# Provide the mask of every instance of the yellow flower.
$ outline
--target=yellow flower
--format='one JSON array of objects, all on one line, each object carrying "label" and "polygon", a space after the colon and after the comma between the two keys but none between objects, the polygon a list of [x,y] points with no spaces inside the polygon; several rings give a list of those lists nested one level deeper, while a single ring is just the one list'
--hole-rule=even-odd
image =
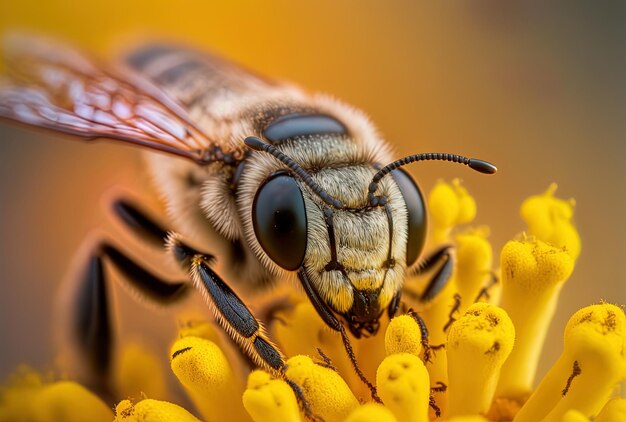
[{"label": "yellow flower", "polygon": [[604,303],[586,307],[575,313],[570,319],[565,330],[564,343],[564,352],[542,381],[518,414],[516,420],[521,422],[538,420],[559,421],[567,411],[574,409],[585,415],[597,415],[602,407],[607,401],[616,385],[626,378],[626,361],[624,357],[624,341],[626,337],[626,319],[622,309],[614,305]]},{"label": "yellow flower", "polygon": [[84,421],[87,414],[90,420],[95,422],[104,421],[110,422],[113,418],[113,413],[109,406],[93,393],[75,382],[63,380],[54,382],[47,382],[37,373],[28,367],[20,367],[11,377],[6,386],[0,390],[0,422],[25,422]]},{"label": "yellow flower", "polygon": [[114,422],[166,422],[170,421],[185,422],[198,422],[199,420],[183,408],[172,403],[150,399],[144,399],[134,404],[129,400],[123,400],[115,407],[116,414]]},{"label": "yellow flower", "polygon": [[[193,404],[177,397],[165,402],[175,389],[158,364],[157,352],[135,343],[123,346],[112,376],[119,395],[118,403],[106,402],[72,381],[47,381],[34,371],[20,368],[0,392],[0,421],[85,420],[145,421],[245,420],[298,422],[305,419],[304,406],[294,388],[303,394],[311,418],[328,421],[369,422],[423,422],[436,419],[461,422],[510,420],[576,422],[595,417],[598,422],[626,419],[626,400],[615,396],[620,383],[626,379],[626,321],[622,307],[603,303],[588,306],[573,314],[565,330],[563,354],[535,388],[535,373],[550,322],[558,303],[559,292],[572,272],[580,249],[580,238],[573,222],[573,200],[564,201],[555,197],[556,184],[545,193],[525,200],[520,211],[529,231],[506,243],[500,251],[500,270],[493,268],[493,252],[487,227],[459,229],[457,225],[470,223],[476,215],[476,202],[457,179],[451,184],[438,182],[429,195],[429,207],[433,223],[433,247],[445,242],[456,245],[457,262],[448,285],[424,308],[407,293],[403,307],[415,309],[381,324],[380,335],[352,342],[357,361],[365,376],[374,383],[382,403],[374,403],[364,383],[356,376],[343,347],[341,336],[324,325],[310,301],[295,292],[267,327],[288,358],[285,378],[277,378],[264,370],[251,370],[231,347],[224,347],[213,323],[199,320],[183,324],[169,351],[171,371]],[[424,278],[407,279],[407,292],[419,292],[425,282]],[[420,325],[419,316],[423,316],[427,326]]]},{"label": "yellow flower", "polygon": [[523,203],[520,212],[521,216],[528,226],[528,232],[536,238],[560,248],[565,248],[575,260],[580,253],[581,247],[580,237],[572,221],[574,212],[575,200],[571,199],[566,201],[555,197],[554,195],[557,189],[556,183],[552,183],[544,194],[529,197]]},{"label": "yellow flower", "polygon": [[422,360],[410,353],[397,353],[387,356],[379,366],[376,376],[376,383],[382,400],[399,421],[416,422],[428,420],[428,409],[430,390],[429,375]]},{"label": "yellow flower", "polygon": [[502,368],[502,375],[497,391],[497,396],[520,399],[528,395],[532,388],[537,365],[550,322],[556,309],[560,289],[573,270],[573,258],[563,249],[556,248],[539,240],[509,241],[504,247],[501,254],[502,278],[502,305],[512,319],[517,334],[516,345],[511,355]]},{"label": "yellow flower", "polygon": [[509,356],[513,347],[515,336],[515,330],[512,321],[504,310],[496,306],[485,303],[477,303],[469,307],[465,314],[453,324],[449,332],[447,346],[449,386],[448,390],[449,398],[448,415],[453,416],[484,414],[489,410],[498,380],[501,366]]},{"label": "yellow flower", "polygon": [[443,243],[447,241],[448,237],[454,226],[471,222],[475,217],[477,210],[476,203],[474,199],[462,185],[459,179],[454,179],[451,185],[442,181],[438,181],[430,193],[428,200],[429,209],[432,220],[433,241],[436,243]]},{"label": "yellow flower", "polygon": [[243,395],[243,404],[246,410],[255,422],[269,421],[274,420],[288,422],[298,422],[300,418],[299,410],[294,393],[285,381],[278,379],[274,379],[267,373],[261,370],[257,370],[250,373],[248,379],[247,388]]}]

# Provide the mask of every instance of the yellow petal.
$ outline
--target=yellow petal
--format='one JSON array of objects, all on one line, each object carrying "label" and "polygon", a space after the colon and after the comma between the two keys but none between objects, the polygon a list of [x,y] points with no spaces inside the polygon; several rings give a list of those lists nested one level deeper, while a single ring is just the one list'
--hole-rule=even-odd
[{"label": "yellow petal", "polygon": [[152,351],[137,343],[131,343],[124,346],[115,367],[114,379],[118,394],[123,397],[140,397],[142,393],[149,397],[161,399],[166,398],[168,394],[162,365],[158,358]]},{"label": "yellow petal", "polygon": [[484,414],[489,410],[497,383],[501,367],[511,352],[515,337],[515,331],[512,322],[504,310],[496,306],[485,303],[476,303],[469,307],[465,314],[456,321],[449,330],[447,348],[448,370],[448,416],[474,415],[479,413]]},{"label": "yellow petal", "polygon": [[228,420],[245,418],[245,414],[241,401],[241,396],[243,392],[243,387],[239,379],[234,376],[232,368],[224,354],[216,344],[208,340],[197,337],[185,337],[178,340],[172,345],[170,354],[171,358],[171,368],[205,419]]},{"label": "yellow petal", "polygon": [[595,420],[595,422],[613,422],[626,421],[626,398],[615,398],[608,401],[602,409]]},{"label": "yellow petal", "polygon": [[579,256],[581,247],[580,237],[574,225],[572,220],[574,212],[574,201],[571,199],[567,201],[554,197],[557,185],[553,183],[544,194],[532,196],[525,200],[520,209],[521,216],[528,226],[530,234],[545,242],[549,243],[558,248],[566,248],[575,260]]},{"label": "yellow petal", "polygon": [[199,420],[186,410],[179,406],[169,402],[150,399],[144,399],[135,404],[128,400],[122,400],[116,407],[116,414],[114,422],[167,422],[171,421],[182,422],[199,422]]},{"label": "yellow petal", "polygon": [[277,379],[272,379],[270,374],[261,370],[257,370],[250,373],[247,388],[243,395],[243,404],[245,409],[255,422],[275,421],[288,422],[298,422],[301,420],[297,401],[294,392],[285,381]]},{"label": "yellow petal", "polygon": [[531,391],[540,354],[548,328],[554,314],[560,289],[573,270],[574,260],[565,250],[553,247],[539,240],[510,241],[504,247],[501,254],[502,280],[502,306],[507,312],[514,324],[517,337],[515,347],[502,368],[500,381],[496,391],[496,396],[516,399],[527,396]]},{"label": "yellow petal", "polygon": [[107,422],[112,420],[113,416],[113,412],[101,399],[81,385],[71,381],[59,381],[46,386],[35,396],[30,404],[32,411],[32,420],[38,422],[54,422],[58,421],[77,422],[83,422],[88,415],[89,420],[96,422],[100,421]]},{"label": "yellow petal", "polygon": [[359,403],[345,382],[338,373],[331,369],[316,364],[307,356],[298,355],[291,358],[287,362],[286,376],[302,388],[304,396],[309,402],[314,413],[328,422],[343,421],[353,409],[357,407]]},{"label": "yellow petal", "polygon": [[520,410],[516,418],[516,422],[543,420],[548,421],[559,421],[568,410],[574,409],[588,416],[595,416],[609,397],[618,382],[624,379],[626,372],[626,362],[623,357],[624,337],[626,333],[626,321],[623,310],[616,306],[608,304],[587,306],[575,313],[568,322],[564,337],[564,351],[533,393],[527,402]]},{"label": "yellow petal", "polygon": [[398,353],[386,357],[378,368],[376,379],[378,392],[383,402],[393,413],[399,422],[428,422],[430,387],[430,382],[428,373],[421,359],[411,353]]},{"label": "yellow petal", "polygon": [[379,404],[375,403],[367,403],[356,408],[345,420],[345,422],[396,422],[396,419],[391,411]]}]

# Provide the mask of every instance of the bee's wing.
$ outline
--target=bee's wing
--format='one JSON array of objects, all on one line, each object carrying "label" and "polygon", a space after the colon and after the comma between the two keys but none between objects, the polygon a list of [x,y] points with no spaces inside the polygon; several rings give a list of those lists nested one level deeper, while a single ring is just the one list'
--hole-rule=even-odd
[{"label": "bee's wing", "polygon": [[63,132],[89,139],[104,138],[114,139],[189,158],[199,162],[206,162],[209,158],[206,153],[214,143],[195,125],[184,110],[166,94],[143,78],[135,76],[131,73],[120,75],[104,69],[74,50],[42,39],[14,34],[4,45],[8,68],[8,76],[0,81],[0,117],[39,127]]}]

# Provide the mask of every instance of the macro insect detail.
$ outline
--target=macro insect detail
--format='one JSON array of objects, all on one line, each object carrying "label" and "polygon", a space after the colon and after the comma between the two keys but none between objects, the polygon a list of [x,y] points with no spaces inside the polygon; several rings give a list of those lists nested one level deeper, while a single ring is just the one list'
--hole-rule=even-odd
[{"label": "macro insect detail", "polygon": [[[436,268],[420,300],[427,303],[443,288],[453,268],[450,248],[443,248],[419,261],[425,241],[426,217],[424,198],[410,175],[399,167],[418,161],[443,160],[465,165],[483,173],[495,173],[496,167],[484,161],[443,153],[416,154],[392,162],[387,145],[366,117],[356,110],[326,96],[308,93],[295,86],[265,79],[214,56],[178,46],[153,43],[135,50],[114,67],[105,68],[69,48],[36,38],[17,36],[8,39],[6,51],[9,74],[0,84],[0,116],[10,120],[91,140],[103,137],[144,147],[156,190],[166,200],[170,226],[162,227],[127,198],[120,198],[112,204],[116,215],[135,234],[151,244],[162,245],[192,279],[175,282],[162,279],[128,258],[122,247],[103,240],[93,251],[75,301],[73,333],[78,346],[94,371],[105,373],[110,361],[112,332],[105,289],[107,264],[116,267],[133,287],[150,300],[167,305],[186,296],[194,287],[200,291],[222,327],[253,361],[276,376],[284,378],[285,358],[235,291],[238,287],[264,289],[285,278],[298,281],[325,324],[339,333],[357,373],[377,398],[375,389],[361,373],[352,353],[350,334],[356,338],[377,334],[381,317],[393,317],[399,309],[405,276]],[[193,248],[186,239],[201,239],[203,244]],[[286,379],[301,400],[300,387]],[[217,275],[212,263],[221,262],[222,273]]]}]

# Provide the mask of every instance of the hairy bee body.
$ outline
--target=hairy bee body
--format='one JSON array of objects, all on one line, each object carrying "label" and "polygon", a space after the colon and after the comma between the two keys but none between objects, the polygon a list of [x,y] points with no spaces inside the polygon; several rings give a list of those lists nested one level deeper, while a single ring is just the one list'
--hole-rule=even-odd
[{"label": "hairy bee body", "polygon": [[[425,303],[440,291],[449,278],[454,264],[447,246],[419,264],[418,259],[425,243],[426,223],[425,201],[415,181],[399,167],[421,160],[443,160],[463,164],[483,173],[494,173],[497,169],[490,163],[453,154],[416,154],[391,162],[389,147],[362,113],[325,95],[309,93],[293,85],[267,80],[217,57],[179,46],[154,44],[135,50],[116,66],[102,66],[73,50],[45,39],[16,35],[4,42],[9,72],[0,79],[0,118],[80,137],[87,141],[102,138],[130,143],[144,148],[154,186],[167,207],[169,221],[165,228],[123,198],[115,202],[114,211],[127,227],[148,242],[163,246],[188,275],[186,281],[171,283],[146,270],[104,239],[94,249],[76,301],[74,338],[96,371],[108,366],[111,358],[110,341],[111,335],[107,312],[96,315],[91,310],[108,308],[103,267],[105,261],[122,272],[134,288],[151,300],[165,304],[180,300],[192,286],[200,291],[224,330],[258,364],[284,378],[285,363],[281,352],[274,346],[257,319],[228,283],[233,282],[240,293],[270,286],[279,279],[296,278],[323,321],[340,335],[354,368],[376,397],[375,389],[358,368],[345,327],[357,338],[377,333],[384,312],[391,318],[399,308],[405,276],[409,271],[418,272],[443,262],[419,299]],[[96,327],[96,337],[89,327]]]},{"label": "hairy bee body", "polygon": [[[151,153],[148,159],[156,188],[168,204],[169,215],[177,230],[190,238],[200,240],[217,258],[225,275],[244,288],[269,285],[277,278],[292,275],[273,263],[259,246],[251,222],[251,209],[255,194],[264,179],[285,166],[271,157],[257,154],[245,157],[242,139],[252,134],[266,137],[268,128],[277,122],[309,116],[324,116],[292,136],[275,143],[278,148],[305,168],[330,195],[340,199],[350,210],[335,211],[334,222],[339,262],[346,268],[345,273],[323,270],[331,258],[329,234],[322,214],[323,202],[303,186],[309,225],[305,265],[321,296],[339,313],[346,313],[353,304],[353,289],[364,291],[380,291],[378,311],[383,311],[401,286],[405,267],[401,258],[393,268],[383,268],[388,254],[389,226],[384,208],[365,209],[367,205],[366,188],[377,169],[373,166],[390,161],[388,149],[367,118],[360,112],[326,96],[309,94],[291,85],[274,83],[243,71],[212,56],[202,56],[183,50],[149,46],[130,55],[127,62],[183,105],[200,128],[212,138],[223,141],[214,147],[220,154],[233,156],[201,168],[188,161]],[[393,238],[395,254],[405,256],[406,231],[406,213],[398,188],[391,181],[382,187],[390,193],[396,232]],[[332,119],[344,127],[323,134]]]},{"label": "hairy bee body", "polygon": [[[327,96],[309,93],[293,85],[269,81],[214,56],[177,46],[154,44],[133,51],[116,67],[102,66],[66,46],[43,39],[17,35],[4,42],[9,72],[0,78],[0,118],[93,140],[103,138],[143,146],[155,189],[166,204],[169,223],[163,226],[129,201],[118,197],[112,210],[128,229],[146,242],[161,246],[188,276],[178,283],[162,279],[133,260],[114,242],[103,239],[93,247],[73,301],[71,339],[96,374],[104,374],[112,362],[112,332],[108,310],[104,264],[115,267],[139,294],[155,303],[170,304],[181,300],[194,288],[200,292],[219,323],[245,354],[260,366],[286,380],[300,400],[308,417],[312,414],[300,387],[287,378],[285,358],[237,292],[256,291],[288,277],[297,280],[324,323],[340,334],[344,348],[359,378],[370,388],[373,399],[379,400],[375,389],[358,366],[347,331],[357,338],[377,334],[383,314],[393,318],[399,308],[406,274],[415,274],[442,263],[417,300],[421,305],[432,299],[448,282],[454,265],[449,245],[418,263],[425,241],[427,219],[424,199],[417,185],[401,167],[415,161],[442,160],[461,164],[490,175],[497,169],[488,162],[452,154],[432,153],[416,154],[391,162],[389,147],[362,113]],[[427,356],[428,340],[423,340]]]}]

